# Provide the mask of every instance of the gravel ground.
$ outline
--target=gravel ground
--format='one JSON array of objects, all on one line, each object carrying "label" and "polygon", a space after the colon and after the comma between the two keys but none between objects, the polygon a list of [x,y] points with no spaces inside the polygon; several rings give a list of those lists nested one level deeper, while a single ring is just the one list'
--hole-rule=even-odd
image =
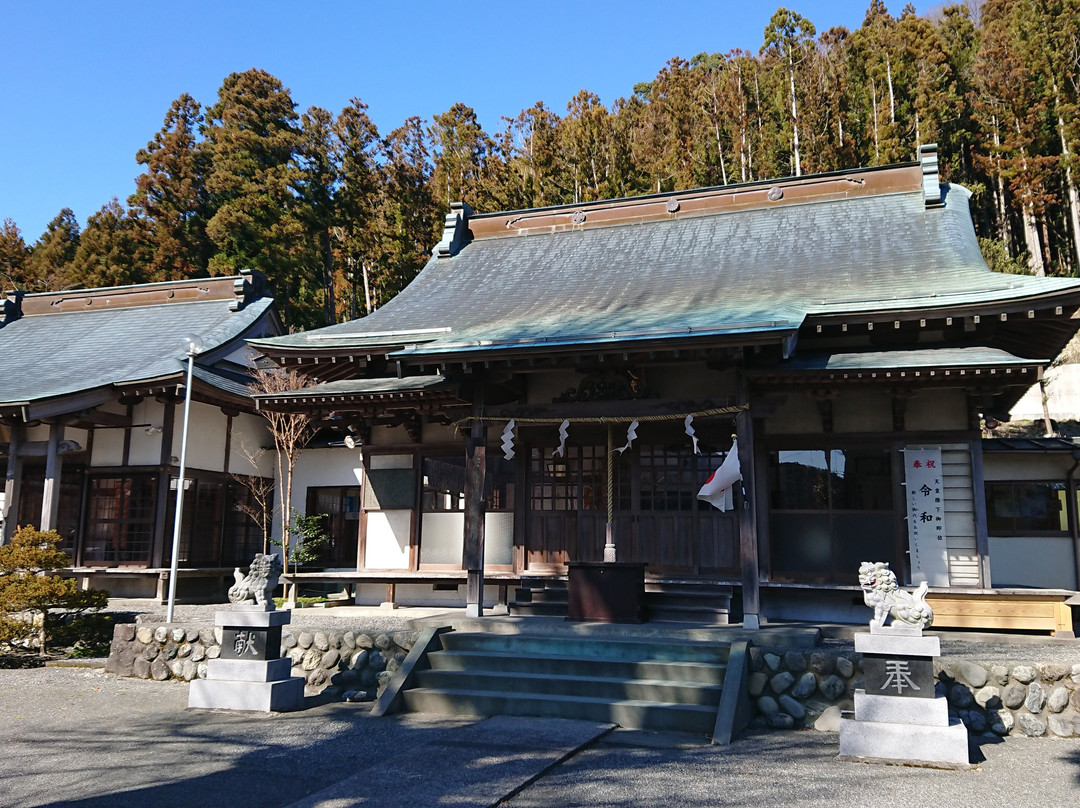
[{"label": "gravel ground", "polygon": [[1073,808],[1080,798],[1080,739],[1009,738],[979,750],[986,759],[971,771],[950,771],[838,761],[838,735],[809,731],[752,733],[723,748],[687,736],[619,730],[605,736],[603,728],[574,721],[555,732],[551,719],[467,719],[417,715],[372,719],[369,705],[320,704],[312,699],[303,711],[286,714],[258,714],[186,709],[188,684],[116,678],[96,669],[0,670],[0,808],[397,808],[453,805],[459,808],[565,808],[595,806],[618,808],[715,808],[719,806],[828,806],[832,808],[893,808],[902,804],[978,808],[993,805],[1036,805],[1042,808]]}]

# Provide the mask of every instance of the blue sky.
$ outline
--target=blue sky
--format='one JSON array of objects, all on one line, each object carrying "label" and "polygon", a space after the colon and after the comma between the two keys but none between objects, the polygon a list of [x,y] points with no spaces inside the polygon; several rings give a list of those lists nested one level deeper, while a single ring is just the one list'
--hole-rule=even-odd
[{"label": "blue sky", "polygon": [[[62,207],[71,207],[81,223],[115,195],[124,203],[140,170],[134,157],[160,127],[170,103],[183,92],[209,105],[227,74],[259,66],[275,75],[290,89],[299,112],[314,104],[336,112],[358,95],[383,134],[413,114],[427,119],[460,101],[472,106],[489,133],[500,127],[500,116],[513,116],[540,99],[561,115],[568,100],[582,87],[598,94],[605,104],[630,94],[635,83],[652,79],[669,58],[741,48],[757,50],[769,18],[781,2],[810,19],[820,31],[836,25],[858,28],[869,1],[779,0],[774,3],[689,0],[578,0],[571,2],[517,0],[513,3],[388,1],[306,2],[199,0],[176,2],[87,0],[70,2],[0,0],[4,32],[0,58],[0,219],[13,218],[31,245]],[[919,14],[940,4],[915,2]],[[889,10],[898,15],[904,3],[894,0]]]}]

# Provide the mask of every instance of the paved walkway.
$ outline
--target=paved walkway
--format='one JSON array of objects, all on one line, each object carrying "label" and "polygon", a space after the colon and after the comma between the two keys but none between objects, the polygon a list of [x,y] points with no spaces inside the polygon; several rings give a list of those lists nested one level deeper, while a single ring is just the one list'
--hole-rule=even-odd
[{"label": "paved walkway", "polygon": [[186,710],[187,684],[116,678],[96,669],[48,668],[0,672],[0,806],[67,808],[261,808],[426,808],[430,806],[536,808],[595,806],[697,808],[744,805],[826,806],[834,808],[938,804],[955,808],[1007,804],[1072,807],[1080,800],[1080,740],[1010,738],[981,750],[987,759],[975,770],[960,772],[848,763],[837,760],[838,736],[810,731],[753,734],[725,748],[688,736],[616,730],[607,725],[552,719],[461,719],[411,715],[380,719],[369,717],[370,705],[314,703],[302,712],[273,715]]}]

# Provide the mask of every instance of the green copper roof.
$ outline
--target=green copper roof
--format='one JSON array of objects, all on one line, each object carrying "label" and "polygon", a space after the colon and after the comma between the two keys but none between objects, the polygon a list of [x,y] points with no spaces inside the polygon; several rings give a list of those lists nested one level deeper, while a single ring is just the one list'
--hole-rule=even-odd
[{"label": "green copper roof", "polygon": [[[205,346],[195,364],[209,366],[238,344],[239,339],[256,328],[252,328],[271,310],[272,298],[261,298],[250,302],[239,311],[230,311],[231,301],[218,299],[25,315],[0,329],[0,406],[13,406],[177,376],[185,370],[187,357],[180,342],[185,335],[198,334]],[[201,366],[196,373],[206,382],[232,394],[247,394],[246,389],[235,376]]]},{"label": "green copper roof", "polygon": [[780,363],[778,368],[788,371],[839,371],[896,370],[934,368],[984,368],[1042,364],[1050,360],[1021,359],[999,348],[976,347],[952,347],[900,350],[804,354]]},{"label": "green copper roof", "polygon": [[928,208],[922,189],[816,200],[588,227],[488,236],[469,242],[453,257],[433,258],[408,288],[368,318],[257,343],[282,349],[341,350],[397,344],[411,356],[567,345],[599,345],[654,339],[796,330],[808,315],[931,310],[943,307],[1016,301],[1048,294],[1080,291],[1080,280],[1007,275],[990,272],[981,255],[971,222],[966,188],[942,185],[944,205]]}]

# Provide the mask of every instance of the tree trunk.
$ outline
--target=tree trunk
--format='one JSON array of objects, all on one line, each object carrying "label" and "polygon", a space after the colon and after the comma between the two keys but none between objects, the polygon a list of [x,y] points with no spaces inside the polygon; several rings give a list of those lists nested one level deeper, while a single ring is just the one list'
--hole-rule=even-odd
[{"label": "tree trunk", "polygon": [[1027,249],[1030,255],[1029,266],[1035,276],[1045,277],[1045,266],[1043,260],[1036,219],[1031,203],[1023,203],[1022,208],[1022,215],[1025,243]]},{"label": "tree trunk", "polygon": [[875,154],[875,164],[880,164],[880,159],[879,137],[878,124],[878,103],[876,89],[876,83],[871,79],[873,115],[873,134]]},{"label": "tree trunk", "polygon": [[1073,249],[1070,262],[1075,258],[1074,269],[1080,270],[1080,196],[1073,181],[1071,166],[1071,154],[1065,132],[1065,124],[1060,110],[1061,106],[1056,79],[1054,79],[1053,85],[1058,132],[1062,148],[1061,160],[1064,167],[1064,181],[1067,199],[1067,205],[1073,241]]},{"label": "tree trunk", "polygon": [[895,100],[891,72],[891,61],[887,52],[885,56],[887,71],[887,80],[890,103],[890,123],[895,125]]},{"label": "tree trunk", "polygon": [[795,177],[801,176],[800,144],[799,139],[799,133],[797,113],[794,66],[792,57],[789,52],[789,75],[790,91],[793,125],[793,144]]}]

